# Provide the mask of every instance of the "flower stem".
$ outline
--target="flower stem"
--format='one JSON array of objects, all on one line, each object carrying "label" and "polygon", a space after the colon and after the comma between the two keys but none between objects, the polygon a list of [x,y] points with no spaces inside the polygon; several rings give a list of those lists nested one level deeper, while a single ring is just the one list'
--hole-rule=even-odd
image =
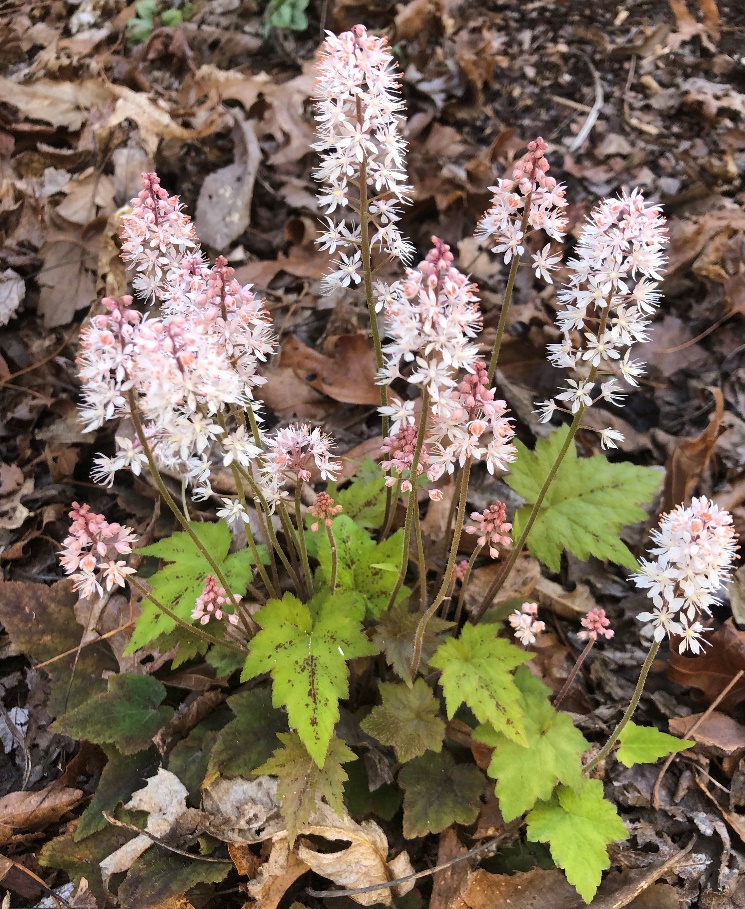
[{"label": "flower stem", "polygon": [[301,507],[301,493],[302,481],[298,478],[295,490],[295,514],[298,536],[300,552],[307,589],[309,598],[313,593],[313,579],[310,568],[306,544],[305,535]]},{"label": "flower stem", "polygon": [[[165,485],[156,464],[137,409],[134,393],[131,389],[128,393],[130,408],[130,415],[141,446],[157,488],[167,505],[201,554],[209,564],[226,593],[230,593],[230,585],[222,571],[215,560],[203,544],[188,521],[181,512],[171,494]],[[249,618],[250,625],[247,630],[253,635],[258,631],[258,626]]]},{"label": "flower stem", "polygon": [[597,755],[583,767],[584,774],[589,773],[602,761],[607,757],[637,708],[650,669],[660,646],[660,642],[654,641],[642,667],[637,684],[629,705],[620,721],[606,743]]},{"label": "flower stem", "polygon": [[418,624],[415,634],[411,668],[411,677],[414,681],[418,672],[426,627],[429,621],[436,613],[446,596],[452,578],[465,516],[467,494],[471,465],[470,458],[466,463],[462,472],[459,494],[459,498],[455,529],[445,574],[439,591],[432,604],[422,616]]},{"label": "flower stem", "polygon": [[[392,496],[392,508],[386,508],[386,512],[384,520],[384,529],[380,538],[381,543],[387,538],[391,530],[396,510],[396,505],[400,494],[401,480],[397,479],[395,484]],[[386,487],[387,491],[387,495],[391,495],[391,487]],[[386,503],[388,507],[388,500]]]},{"label": "flower stem", "polygon": [[413,512],[415,534],[417,549],[417,558],[419,565],[420,605],[421,612],[425,612],[426,607],[427,590],[426,563],[422,536],[420,516],[418,506]]},{"label": "flower stem", "polygon": [[329,584],[331,594],[333,595],[335,591],[336,585],[338,561],[337,550],[333,533],[332,527],[328,525],[325,525],[331,553],[331,575]]},{"label": "flower stem", "polygon": [[590,637],[582,652],[578,657],[568,677],[553,702],[553,706],[556,710],[566,697],[580,670],[586,658],[589,654],[595,644],[596,638]]},{"label": "flower stem", "polygon": [[423,402],[419,428],[409,476],[411,486],[408,502],[404,533],[401,568],[389,600],[388,610],[394,605],[404,581],[408,566],[411,532],[414,521],[413,512],[418,507],[417,490],[418,467],[425,436],[429,414],[430,400],[429,391],[425,388],[423,396]]},{"label": "flower stem", "polygon": [[286,507],[282,501],[278,506],[278,511],[287,543],[287,547],[292,568],[286,565],[292,578],[298,596],[301,597],[307,593],[304,586],[301,581],[302,574],[297,554],[299,546],[292,523],[290,520]]},{"label": "flower stem", "polygon": [[463,608],[465,604],[465,593],[472,571],[474,564],[483,547],[478,543],[475,549],[469,560],[459,594],[458,603],[454,620],[454,630],[457,630],[460,620]]}]

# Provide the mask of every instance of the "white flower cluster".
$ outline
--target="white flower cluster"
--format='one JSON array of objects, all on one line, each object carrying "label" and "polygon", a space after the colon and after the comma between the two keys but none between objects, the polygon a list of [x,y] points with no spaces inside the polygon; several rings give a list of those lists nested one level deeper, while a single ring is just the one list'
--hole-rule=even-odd
[{"label": "white flower cluster", "polygon": [[[504,469],[516,456],[505,401],[495,400],[494,389],[489,389],[485,365],[479,358],[479,347],[475,340],[481,328],[481,318],[475,286],[453,266],[453,257],[448,245],[433,237],[433,248],[416,269],[408,269],[405,278],[388,289],[384,305],[387,334],[390,339],[383,347],[385,364],[379,381],[387,384],[400,377],[428,392],[431,404],[423,463],[430,481],[452,471],[456,462],[463,466],[467,459],[484,460],[490,473]],[[379,411],[392,419],[392,433],[385,448],[393,453],[390,462],[399,476],[409,449],[396,453],[395,437],[415,424],[414,401],[403,402],[394,397]]]},{"label": "white flower cluster", "polygon": [[359,25],[337,37],[329,32],[320,52],[317,65],[318,76],[314,92],[318,140],[313,147],[321,153],[321,163],[315,173],[316,180],[326,185],[318,199],[327,216],[335,212],[352,215],[337,221],[328,216],[325,229],[318,241],[321,249],[339,253],[334,270],[324,279],[323,288],[328,293],[337,287],[355,286],[362,281],[361,228],[360,224],[362,193],[367,199],[365,217],[370,219],[369,248],[405,262],[410,261],[414,250],[398,229],[402,205],[409,204],[405,161],[406,143],[401,134],[402,125],[399,77],[385,39],[368,34],[364,26]]},{"label": "white flower cluster", "polygon": [[[553,400],[539,402],[541,422],[548,422],[557,409],[574,414],[600,400],[621,405],[623,397],[618,377],[636,386],[644,365],[629,358],[629,350],[633,344],[648,340],[647,331],[659,299],[657,288],[665,262],[664,250],[667,240],[665,220],[657,207],[646,204],[640,190],[604,201],[595,207],[583,229],[575,251],[576,255],[569,263],[571,274],[567,285],[557,292],[561,307],[557,315],[557,323],[563,335],[561,343],[549,345],[550,360],[555,367],[573,369],[575,376]],[[622,434],[609,429],[601,433],[602,447],[615,447],[623,438]]]},{"label": "white flower cluster", "polygon": [[697,655],[704,648],[703,632],[710,630],[704,627],[701,619],[710,614],[712,605],[720,604],[716,594],[730,576],[737,546],[731,516],[705,497],[693,498],[690,507],[679,506],[663,517],[658,530],[653,531],[652,538],[656,546],[650,551],[656,558],[651,561],[640,559],[640,572],[632,577],[638,588],[645,589],[654,606],[654,611],[639,614],[638,619],[652,626],[654,639],[660,642],[666,635],[680,638],[679,649],[682,654],[687,648]]}]

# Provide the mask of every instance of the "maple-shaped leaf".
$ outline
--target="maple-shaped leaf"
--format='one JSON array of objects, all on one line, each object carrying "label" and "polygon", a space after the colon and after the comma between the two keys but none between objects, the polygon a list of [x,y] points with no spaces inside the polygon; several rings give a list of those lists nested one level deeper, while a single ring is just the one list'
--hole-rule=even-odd
[{"label": "maple-shaped leaf", "polygon": [[[403,530],[398,531],[381,543],[375,543],[366,531],[345,514],[340,514],[334,521],[332,527],[337,554],[337,569],[336,584],[338,590],[353,592],[364,606],[369,618],[378,618],[388,606],[389,599],[397,580],[401,564],[403,540]],[[324,533],[317,541],[317,557],[320,563],[319,574],[325,587],[329,583],[332,559],[329,541]],[[406,600],[410,591],[402,586],[396,601]]]},{"label": "maple-shaped leaf", "polygon": [[504,819],[510,821],[532,808],[538,800],[549,800],[557,781],[572,787],[582,787],[584,780],[580,755],[590,746],[567,714],[555,711],[548,699],[550,689],[537,679],[524,667],[520,667],[515,674],[515,680],[522,693],[521,706],[527,743],[523,747],[489,726],[477,727],[473,737],[495,748],[487,773],[497,781],[495,790]]},{"label": "maple-shaped leaf", "polygon": [[256,768],[268,759],[279,745],[278,735],[287,731],[287,719],[284,712],[272,706],[272,696],[268,687],[259,687],[248,691],[241,691],[229,698],[227,703],[235,718],[220,730],[211,752],[208,766],[203,785],[207,786],[219,778],[251,777],[257,774]]},{"label": "maple-shaped leaf", "polygon": [[[202,594],[206,577],[214,573],[213,568],[186,531],[180,531],[155,543],[135,550],[137,554],[157,557],[169,563],[146,579],[155,597],[185,621],[190,622],[197,598]],[[221,570],[230,587],[230,592],[242,596],[252,578],[253,558],[249,548],[229,555],[231,536],[229,526],[223,521],[216,523],[193,522],[189,525]],[[174,629],[177,624],[147,599],[142,603],[140,616],[125,654],[130,654],[149,643],[158,636]]]},{"label": "maple-shaped leaf", "polygon": [[696,742],[689,740],[684,740],[662,732],[653,727],[640,726],[630,721],[621,732],[620,739],[621,746],[618,751],[616,756],[621,763],[628,767],[641,763],[654,763],[659,759],[692,747]]},{"label": "maple-shaped leaf", "polygon": [[53,731],[77,739],[85,739],[97,744],[114,744],[122,754],[130,755],[150,747],[153,738],[160,728],[173,717],[173,708],[159,706],[166,696],[165,686],[153,676],[134,674],[117,674],[109,677],[107,691],[94,696],[73,710],[59,717],[51,727]]},{"label": "maple-shaped leaf", "polygon": [[551,800],[539,802],[527,816],[527,838],[532,842],[547,842],[555,864],[563,869],[568,880],[576,889],[585,902],[590,903],[602,878],[602,871],[608,868],[610,863],[607,852],[607,845],[628,838],[627,830],[614,805],[604,799],[602,783],[598,780],[587,780],[579,790],[560,785]]},{"label": "maple-shaped leaf", "polygon": [[446,725],[439,715],[440,704],[431,689],[423,679],[419,678],[412,687],[401,684],[380,683],[382,704],[374,708],[361,724],[361,729],[382,743],[395,748],[397,760],[402,764],[424,754],[428,750],[439,752],[442,747]]},{"label": "maple-shaped leaf", "polygon": [[[527,541],[530,552],[553,571],[559,571],[561,554],[564,549],[584,561],[593,556],[632,568],[638,566],[635,557],[620,539],[620,532],[624,525],[646,520],[648,514],[640,505],[650,502],[661,485],[662,476],[656,469],[625,463],[611,463],[602,455],[579,459],[575,447],[571,444],[544,499]],[[525,499],[527,504],[518,510],[514,519],[513,536],[518,538],[543,485],[569,432],[569,427],[563,426],[545,439],[539,439],[533,453],[517,440],[518,457],[505,480],[509,486]]]},{"label": "maple-shaped leaf", "polygon": [[278,734],[282,744],[264,764],[256,769],[256,774],[268,774],[279,778],[278,795],[281,800],[281,814],[287,826],[288,836],[292,847],[300,829],[307,823],[316,807],[318,796],[322,797],[339,816],[344,815],[343,788],[348,778],[342,765],[356,760],[358,756],[343,742],[335,737],[330,741],[323,766],[319,767],[306,749],[296,732]]},{"label": "maple-shaped leaf", "polygon": [[[415,635],[421,616],[419,612],[410,612],[406,601],[401,600],[385,613],[377,624],[372,640],[384,654],[387,662],[407,685],[411,686],[411,668]],[[452,627],[453,623],[434,617],[429,620],[424,633],[421,655],[421,666],[427,666],[439,643],[439,636],[445,631]]]},{"label": "maple-shaped leaf", "polygon": [[349,607],[349,598],[344,592],[305,605],[291,594],[286,592],[282,600],[271,600],[253,617],[262,630],[251,640],[250,649],[242,675],[242,681],[270,671],[273,681],[272,699],[274,706],[287,708],[291,728],[296,730],[305,746],[318,765],[322,768],[335,725],[339,718],[339,700],[348,695],[348,660],[377,653],[376,649],[365,636],[359,621]]},{"label": "maple-shaped leaf", "polygon": [[343,513],[353,520],[358,526],[368,529],[375,529],[382,526],[385,515],[386,493],[385,475],[377,463],[368,457],[361,465],[346,488],[338,492],[332,483],[327,492],[343,507]]},{"label": "maple-shaped leaf", "polygon": [[404,791],[403,834],[408,839],[440,832],[454,823],[467,825],[474,822],[481,806],[480,797],[484,791],[486,781],[480,770],[473,764],[457,764],[447,749],[439,753],[429,752],[405,765],[398,775],[398,782]]},{"label": "maple-shaped leaf", "polygon": [[430,667],[441,670],[440,682],[445,696],[448,718],[452,718],[459,706],[465,702],[480,723],[489,723],[494,729],[521,745],[527,745],[521,707],[521,693],[515,683],[512,670],[532,658],[531,654],[498,637],[499,627],[495,625],[476,625],[465,624],[458,639],[450,638],[441,644],[429,662]]}]

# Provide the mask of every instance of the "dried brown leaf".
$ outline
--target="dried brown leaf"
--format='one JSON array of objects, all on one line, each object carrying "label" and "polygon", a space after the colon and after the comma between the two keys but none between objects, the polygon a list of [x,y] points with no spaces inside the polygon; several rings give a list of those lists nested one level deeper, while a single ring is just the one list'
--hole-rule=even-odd
[{"label": "dried brown leaf", "polygon": [[[670,679],[678,684],[690,687],[700,691],[705,702],[710,703],[714,701],[740,670],[745,669],[745,633],[738,630],[730,617],[718,630],[706,638],[712,646],[697,656],[688,656],[680,654],[676,648],[671,648],[668,674]],[[726,696],[719,706],[722,711],[730,711],[745,698],[745,679],[741,679]]]},{"label": "dried brown leaf", "polygon": [[[521,556],[517,561],[506,582],[491,605],[495,606],[517,597],[530,597],[540,578],[540,562],[531,556]],[[503,570],[504,563],[491,563],[484,567],[473,571],[466,590],[465,606],[469,612],[478,607],[492,582]]]},{"label": "dried brown leaf", "polygon": [[89,110],[94,107],[105,107],[111,100],[111,90],[104,80],[93,79],[76,82],[66,82],[44,79],[25,85],[0,77],[0,95],[5,103],[16,106],[25,118],[43,121],[57,127],[63,127],[73,131],[79,130],[87,118]]},{"label": "dried brown leaf", "polygon": [[12,792],[0,799],[0,845],[9,842],[14,835],[21,832],[43,829],[48,825],[57,821],[83,798],[83,793],[80,789],[67,788],[55,782],[36,792],[24,791]]},{"label": "dried brown leaf", "polygon": [[376,368],[373,352],[366,334],[339,335],[334,346],[332,355],[328,356],[312,349],[300,341],[293,335],[288,335],[283,344],[279,365],[291,367],[300,378],[316,389],[337,401],[345,403],[370,405],[380,403],[379,391],[375,383]]}]

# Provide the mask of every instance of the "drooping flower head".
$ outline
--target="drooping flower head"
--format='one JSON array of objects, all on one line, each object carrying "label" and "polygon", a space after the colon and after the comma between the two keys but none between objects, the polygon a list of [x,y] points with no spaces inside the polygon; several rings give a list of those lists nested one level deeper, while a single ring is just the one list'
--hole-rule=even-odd
[{"label": "drooping flower head", "polygon": [[[522,256],[526,249],[528,235],[542,229],[548,237],[559,242],[563,239],[566,228],[566,219],[563,213],[566,203],[563,186],[557,184],[555,179],[548,176],[549,164],[545,156],[548,145],[540,136],[528,144],[528,151],[514,166],[512,179],[501,179],[496,186],[490,188],[493,194],[492,203],[477,225],[475,237],[495,243],[491,250],[504,257],[505,264],[510,264],[513,258]],[[561,257],[548,242],[541,251],[532,255],[532,266],[538,276],[552,284],[551,274]]]},{"label": "drooping flower head", "polygon": [[465,525],[464,530],[469,534],[480,534],[477,541],[479,546],[489,546],[489,553],[492,558],[499,558],[499,546],[509,546],[511,541],[510,534],[513,525],[507,521],[506,506],[501,502],[497,502],[486,507],[483,513],[475,512],[471,513],[471,519],[475,524]]},{"label": "drooping flower head", "polygon": [[317,77],[314,93],[318,141],[312,146],[321,153],[321,163],[315,173],[316,180],[326,185],[318,198],[321,206],[329,217],[338,210],[341,221],[326,217],[326,229],[319,238],[320,247],[333,253],[342,249],[335,269],[324,281],[324,290],[359,284],[361,280],[361,233],[359,221],[354,211],[364,201],[369,223],[371,248],[403,261],[410,260],[414,248],[403,237],[397,226],[401,216],[401,206],[409,203],[405,156],[406,143],[402,136],[403,119],[401,113],[400,78],[386,39],[369,34],[363,25],[358,25],[338,36],[329,32],[319,53],[316,67]]},{"label": "drooping flower head", "polygon": [[[647,330],[660,298],[657,288],[665,262],[664,249],[667,242],[666,223],[657,206],[647,204],[638,189],[629,194],[623,192],[620,197],[603,200],[593,210],[580,235],[570,267],[569,283],[557,292],[561,307],[557,314],[557,323],[563,337],[559,343],[549,345],[549,358],[554,367],[571,369],[575,374],[556,398],[539,404],[540,420],[547,423],[557,409],[573,414],[601,400],[614,404],[623,403],[618,378],[636,386],[644,365],[629,358],[630,346],[648,340]],[[601,435],[602,447],[614,447],[624,437],[616,431],[606,430]]]},{"label": "drooping flower head", "polygon": [[663,517],[658,528],[651,534],[655,545],[652,549],[653,560],[640,559],[640,572],[632,577],[638,588],[645,589],[654,606],[654,611],[641,613],[637,618],[653,627],[655,640],[660,641],[667,635],[681,636],[680,652],[690,649],[694,653],[700,653],[703,644],[702,633],[707,630],[700,620],[711,613],[711,607],[720,602],[716,594],[730,577],[737,548],[732,516],[705,497],[694,498],[688,508],[680,505]]},{"label": "drooping flower head", "polygon": [[232,624],[238,624],[239,616],[234,612],[226,612],[224,607],[229,606],[236,610],[241,598],[233,594],[227,594],[214,575],[208,575],[205,580],[202,594],[197,598],[191,618],[204,626],[213,618],[220,622],[224,617]]},{"label": "drooping flower head", "polygon": [[125,560],[117,557],[129,554],[137,537],[131,529],[116,523],[109,523],[104,516],[93,512],[89,505],[74,502],[69,515],[72,521],[69,535],[64,541],[59,560],[65,572],[75,583],[75,589],[85,598],[91,597],[95,594],[103,595],[104,585],[107,591],[116,586],[124,586],[127,575],[134,573],[135,569],[128,566]]}]

